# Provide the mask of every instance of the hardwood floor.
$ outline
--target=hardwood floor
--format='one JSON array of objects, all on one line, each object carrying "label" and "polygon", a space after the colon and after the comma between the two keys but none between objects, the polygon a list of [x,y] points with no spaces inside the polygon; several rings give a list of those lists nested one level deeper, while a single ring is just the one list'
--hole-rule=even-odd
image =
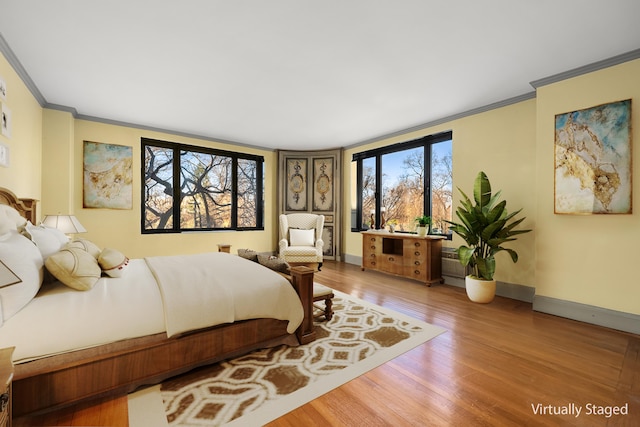
[{"label": "hardwood floor", "polygon": [[[498,297],[489,305],[480,305],[469,302],[463,289],[446,285],[436,285],[429,288],[416,282],[374,272],[362,272],[358,266],[341,263],[326,262],[315,280],[335,289],[427,322],[447,328],[447,332],[270,423],[271,427],[296,426],[501,426],[640,426],[640,336],[621,332],[532,311],[531,304]],[[126,396],[80,405],[42,415],[14,420],[14,427],[33,426],[127,426]],[[587,411],[604,411],[612,407],[628,411],[627,415],[588,414]],[[549,410],[574,410],[567,415],[552,415]]]}]

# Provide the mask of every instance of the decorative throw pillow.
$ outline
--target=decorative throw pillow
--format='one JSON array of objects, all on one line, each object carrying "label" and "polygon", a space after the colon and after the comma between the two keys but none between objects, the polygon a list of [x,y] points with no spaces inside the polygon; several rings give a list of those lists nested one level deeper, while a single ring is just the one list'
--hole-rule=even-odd
[{"label": "decorative throw pillow", "polygon": [[237,253],[240,257],[256,262],[258,262],[258,254],[256,251],[249,249],[238,249]]},{"label": "decorative throw pillow", "polygon": [[101,276],[101,269],[96,259],[90,254],[82,249],[74,247],[68,247],[48,257],[45,263],[48,270],[62,283],[74,289],[82,291],[88,290],[92,288]]},{"label": "decorative throw pillow", "polygon": [[315,246],[315,229],[289,229],[290,237],[290,246]]},{"label": "decorative throw pillow", "polygon": [[90,241],[85,239],[80,238],[73,241],[67,244],[65,248],[69,248],[72,247],[81,249],[90,254],[97,260],[102,251],[97,245]]},{"label": "decorative throw pillow", "polygon": [[126,267],[128,266],[129,260],[125,255],[115,249],[105,248],[98,257],[98,263],[104,273],[111,277],[121,277]]},{"label": "decorative throw pillow", "polygon": [[279,258],[275,256],[271,256],[263,254],[258,254],[257,257],[259,263],[264,266],[278,272],[289,274],[290,270],[290,265],[283,259]]}]

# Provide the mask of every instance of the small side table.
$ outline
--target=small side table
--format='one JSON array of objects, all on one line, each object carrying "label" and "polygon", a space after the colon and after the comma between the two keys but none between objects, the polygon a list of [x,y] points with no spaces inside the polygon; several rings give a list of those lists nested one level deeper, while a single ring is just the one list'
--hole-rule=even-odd
[{"label": "small side table", "polygon": [[15,347],[8,348],[0,349],[0,427],[11,427],[12,423],[12,382],[14,369],[12,361],[12,355]]},{"label": "small side table", "polygon": [[229,244],[218,244],[218,252],[221,252],[230,253],[231,247],[231,245]]}]

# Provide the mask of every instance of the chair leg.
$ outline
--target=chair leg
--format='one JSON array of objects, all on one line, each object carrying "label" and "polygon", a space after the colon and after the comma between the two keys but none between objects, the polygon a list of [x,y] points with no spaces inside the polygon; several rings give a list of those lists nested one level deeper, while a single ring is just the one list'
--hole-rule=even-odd
[{"label": "chair leg", "polygon": [[333,315],[332,304],[332,298],[329,298],[325,299],[325,320],[327,321],[331,320]]},{"label": "chair leg", "polygon": [[318,267],[318,271],[321,271],[321,268],[323,263],[321,262],[319,262]]}]

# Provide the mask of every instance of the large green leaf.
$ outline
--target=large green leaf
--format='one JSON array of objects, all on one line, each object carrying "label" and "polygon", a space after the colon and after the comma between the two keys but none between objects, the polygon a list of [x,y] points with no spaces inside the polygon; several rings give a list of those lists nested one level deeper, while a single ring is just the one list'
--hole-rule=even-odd
[{"label": "large green leaf", "polygon": [[514,229],[526,218],[515,219],[522,209],[508,214],[505,201],[499,201],[500,191],[492,195],[490,182],[486,174],[480,170],[474,182],[473,194],[475,205],[462,190],[458,188],[462,196],[460,202],[461,207],[456,210],[456,215],[461,222],[445,221],[451,225],[450,230],[464,239],[467,245],[460,246],[457,250],[461,263],[472,267],[474,275],[482,279],[492,280],[495,272],[496,264],[494,255],[501,251],[507,251],[513,262],[517,262],[518,256],[514,250],[502,247],[502,244],[516,240],[514,236],[526,233],[532,230],[518,230]]},{"label": "large green leaf", "polygon": [[474,183],[474,198],[476,205],[482,209],[487,206],[488,206],[491,200],[491,187],[490,182],[486,174],[481,171],[477,176]]}]

